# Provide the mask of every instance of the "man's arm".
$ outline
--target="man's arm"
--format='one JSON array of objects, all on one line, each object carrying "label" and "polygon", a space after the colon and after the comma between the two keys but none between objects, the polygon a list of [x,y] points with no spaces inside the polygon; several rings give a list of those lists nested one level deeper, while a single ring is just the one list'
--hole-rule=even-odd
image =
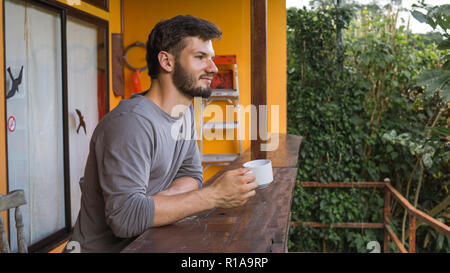
[{"label": "man's arm", "polygon": [[[105,220],[115,236],[121,238],[131,238],[143,233],[148,228],[170,224],[196,213],[216,207],[226,208],[244,204],[247,199],[255,194],[254,190],[257,186],[257,182],[247,183],[255,180],[254,175],[244,175],[236,170],[226,172],[216,180],[214,184],[201,191],[196,190],[173,196],[148,196],[147,192],[150,173],[150,164],[152,160],[152,131],[141,126],[136,121],[137,117],[130,115],[121,115],[110,121],[105,127],[98,139],[93,145],[97,167],[98,182],[102,193],[105,205]],[[180,174],[176,179],[184,177],[191,174]]]},{"label": "man's arm", "polygon": [[169,188],[156,194],[158,196],[171,196],[180,194],[196,190],[200,189],[199,188],[199,182],[195,179],[191,177],[185,176],[187,177],[181,177],[174,180]]},{"label": "man's arm", "polygon": [[217,207],[224,208],[230,208],[244,205],[248,199],[256,194],[255,190],[258,186],[256,182],[254,174],[247,174],[248,170],[243,168],[223,173],[212,185],[201,189],[171,196],[157,195],[153,196],[155,209],[153,223],[152,227],[156,227],[170,224],[197,213]]}]

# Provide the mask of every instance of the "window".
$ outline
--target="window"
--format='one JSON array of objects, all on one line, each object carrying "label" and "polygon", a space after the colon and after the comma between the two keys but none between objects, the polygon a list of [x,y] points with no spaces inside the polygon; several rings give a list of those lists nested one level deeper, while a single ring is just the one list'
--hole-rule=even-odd
[{"label": "window", "polygon": [[68,96],[69,130],[70,177],[71,195],[71,211],[72,223],[74,224],[77,218],[80,207],[80,203],[81,193],[79,185],[79,181],[84,175],[84,170],[89,150],[89,143],[93,132],[99,121],[106,114],[105,87],[106,76],[105,65],[105,49],[104,28],[71,16],[67,16],[67,32]]},{"label": "window", "polygon": [[[97,124],[109,109],[108,98],[108,80],[107,44],[108,24],[91,16],[85,16],[61,6],[22,0],[5,0],[5,93],[7,118],[8,190],[24,189],[27,199],[27,204],[23,209],[26,238],[30,251],[40,250],[61,239],[69,234],[77,217],[80,205],[79,180],[83,175],[89,147],[90,138]],[[16,229],[10,229],[10,239],[13,252],[16,245]],[[10,215],[9,226],[15,226],[14,217]]]}]

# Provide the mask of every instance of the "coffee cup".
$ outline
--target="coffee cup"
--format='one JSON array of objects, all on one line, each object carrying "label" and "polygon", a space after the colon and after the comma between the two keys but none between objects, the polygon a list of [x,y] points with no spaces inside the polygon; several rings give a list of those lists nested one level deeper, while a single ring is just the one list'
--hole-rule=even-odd
[{"label": "coffee cup", "polygon": [[251,161],[244,163],[242,167],[250,169],[250,172],[254,174],[256,178],[256,182],[258,183],[258,188],[264,188],[270,185],[271,182],[273,182],[273,175],[272,164],[270,160],[253,160],[255,161]]}]

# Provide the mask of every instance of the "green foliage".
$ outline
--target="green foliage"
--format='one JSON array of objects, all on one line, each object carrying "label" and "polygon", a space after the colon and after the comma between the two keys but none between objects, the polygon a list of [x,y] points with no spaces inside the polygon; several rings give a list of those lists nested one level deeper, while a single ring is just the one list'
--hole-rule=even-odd
[{"label": "green foliage", "polygon": [[450,71],[440,70],[434,69],[436,70],[425,70],[418,76],[417,80],[419,86],[425,86],[427,91],[425,96],[432,96],[438,91],[442,91],[442,96],[445,101],[450,101]]},{"label": "green foliage", "polygon": [[[447,195],[445,184],[448,174],[448,156],[438,138],[436,131],[446,127],[445,103],[438,94],[431,94],[417,84],[417,77],[424,69],[437,69],[441,54],[435,43],[427,43],[421,36],[413,35],[404,27],[396,28],[397,13],[375,8],[373,12],[363,9],[358,11],[350,7],[338,8],[328,7],[311,10],[290,8],[287,13],[288,29],[288,133],[302,135],[304,139],[299,155],[298,180],[328,182],[381,181],[386,177],[391,178],[394,186],[413,203],[419,200],[418,208],[424,210],[432,208]],[[298,222],[320,222],[330,224],[344,222],[360,222],[383,223],[383,195],[374,189],[313,189],[297,187],[294,192],[292,220]],[[383,242],[383,232],[374,230],[324,229],[305,227],[291,229],[289,251],[368,252],[367,243],[371,241]],[[393,222],[401,233],[403,208],[393,205]],[[441,247],[439,251],[450,251],[450,245],[444,240]],[[431,232],[427,230],[423,235],[417,234],[422,241]],[[345,30],[342,44],[339,39],[341,29]],[[415,167],[420,162],[424,169]]]},{"label": "green foliage", "polygon": [[[447,30],[450,30],[450,4],[438,6],[427,6],[422,0],[419,5],[413,5],[416,9],[411,12],[414,18],[415,18],[420,22],[425,22],[435,29],[439,26],[443,31],[439,40],[437,49],[445,51],[441,59],[440,69],[425,70],[418,76],[418,85],[427,87],[427,95],[433,95],[438,91],[446,102],[450,101],[450,72],[444,70],[450,70],[450,35]],[[426,10],[426,14],[421,12],[416,8]]]}]

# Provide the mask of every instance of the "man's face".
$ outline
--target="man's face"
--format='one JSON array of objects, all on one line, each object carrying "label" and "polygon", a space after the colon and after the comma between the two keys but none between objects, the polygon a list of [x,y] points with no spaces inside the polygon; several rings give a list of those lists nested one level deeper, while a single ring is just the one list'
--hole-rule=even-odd
[{"label": "man's face", "polygon": [[208,98],[211,94],[212,91],[210,86],[212,81],[213,76],[218,70],[213,61],[215,54],[213,49],[211,40],[204,41],[196,37],[189,37],[185,39],[186,46],[176,58],[175,66],[173,76],[173,83],[180,91],[190,97],[199,97]]}]

